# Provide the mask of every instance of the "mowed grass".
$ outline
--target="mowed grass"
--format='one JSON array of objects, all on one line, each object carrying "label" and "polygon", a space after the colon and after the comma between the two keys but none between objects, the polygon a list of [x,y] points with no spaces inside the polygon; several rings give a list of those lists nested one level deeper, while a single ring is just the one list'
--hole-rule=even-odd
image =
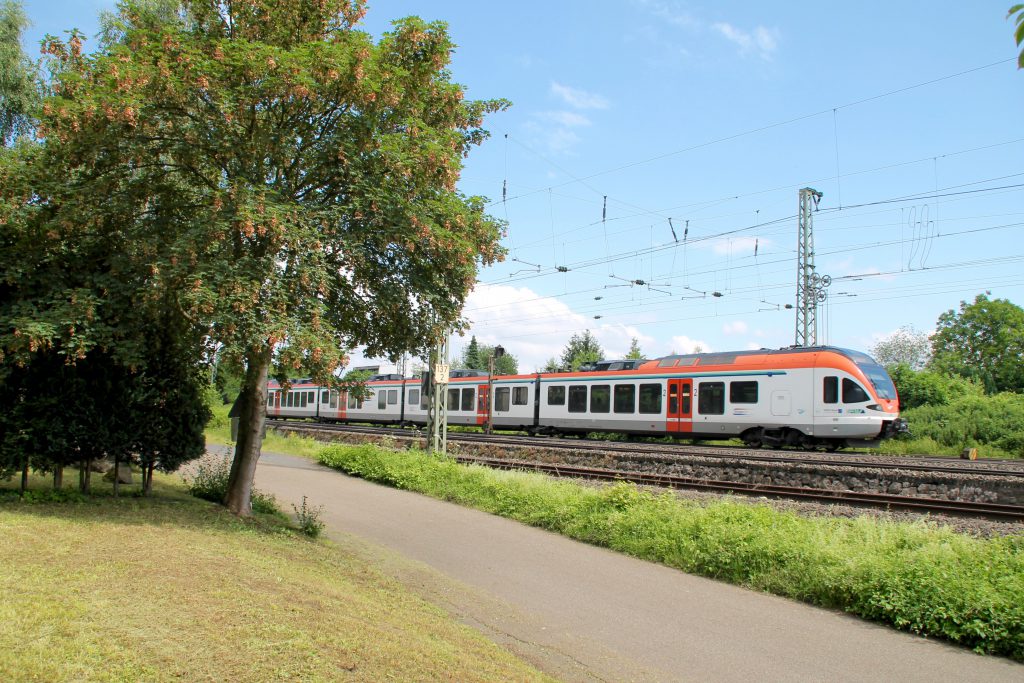
[{"label": "mowed grass", "polygon": [[682,500],[670,493],[653,495],[629,484],[600,487],[582,486],[528,473],[494,471],[412,451],[390,451],[368,445],[334,445],[321,450],[320,462],[354,475],[466,505],[685,571],[844,611],[916,633],[943,638],[979,651],[1024,660],[1024,535],[980,540],[931,523],[895,523],[868,518],[810,518],[760,505],[726,501],[704,504]]},{"label": "mowed grass", "polygon": [[447,680],[458,681],[545,680],[542,675],[365,564],[360,558],[332,544],[307,540],[276,515],[240,521],[219,506],[192,498],[174,478],[158,476],[153,499],[102,496],[103,483],[93,482],[102,495],[77,501],[21,502],[11,492],[0,493],[0,595],[0,681],[378,681]]}]

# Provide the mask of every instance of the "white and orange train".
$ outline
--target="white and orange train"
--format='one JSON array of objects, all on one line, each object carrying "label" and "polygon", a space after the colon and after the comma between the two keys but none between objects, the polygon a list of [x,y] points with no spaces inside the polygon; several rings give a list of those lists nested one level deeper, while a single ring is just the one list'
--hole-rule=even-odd
[{"label": "white and orange train", "polygon": [[[603,361],[587,371],[498,376],[494,378],[493,424],[495,428],[555,434],[606,432],[699,439],[739,438],[749,445],[821,447],[831,450],[844,446],[867,446],[906,430],[906,421],[900,418],[897,392],[886,370],[865,353],[833,347],[793,347],[784,349],[677,355],[642,361]],[[270,382],[267,413],[269,418],[368,423],[426,424],[427,400],[419,379],[404,379],[397,375],[383,375],[366,382],[370,396],[362,400],[299,379],[285,392],[277,382]],[[452,375],[446,393],[449,425],[483,425],[487,420],[488,384],[485,371],[463,371]]]}]

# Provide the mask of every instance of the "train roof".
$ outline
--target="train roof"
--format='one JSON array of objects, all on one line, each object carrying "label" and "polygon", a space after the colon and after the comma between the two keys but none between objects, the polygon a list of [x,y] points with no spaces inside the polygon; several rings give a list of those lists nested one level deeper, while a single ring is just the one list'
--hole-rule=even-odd
[{"label": "train roof", "polygon": [[877,365],[876,361],[867,354],[853,350],[830,346],[791,346],[778,349],[763,348],[756,350],[686,354],[678,354],[670,355],[648,361],[642,367],[649,370],[657,368],[682,367],[701,365],[728,365],[740,362],[745,358],[753,356],[763,356],[804,354],[826,352],[832,352],[844,356],[856,364],[861,365]]}]

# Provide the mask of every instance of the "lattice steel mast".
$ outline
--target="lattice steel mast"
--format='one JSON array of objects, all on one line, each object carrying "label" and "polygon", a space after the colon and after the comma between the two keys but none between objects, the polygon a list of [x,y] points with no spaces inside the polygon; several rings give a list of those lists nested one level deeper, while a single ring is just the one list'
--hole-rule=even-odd
[{"label": "lattice steel mast", "polygon": [[813,226],[813,213],[822,197],[822,193],[810,188],[804,188],[799,191],[798,239],[795,346],[817,346],[817,304],[826,298],[825,288],[832,282],[828,276],[821,277],[815,272]]}]

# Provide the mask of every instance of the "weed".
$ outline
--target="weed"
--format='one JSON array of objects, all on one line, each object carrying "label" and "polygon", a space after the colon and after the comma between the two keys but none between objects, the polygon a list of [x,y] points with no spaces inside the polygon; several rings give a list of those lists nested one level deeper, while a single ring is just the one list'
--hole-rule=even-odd
[{"label": "weed", "polygon": [[312,538],[316,538],[320,536],[325,526],[321,518],[323,510],[323,506],[319,506],[315,508],[308,505],[306,496],[303,496],[301,506],[292,506],[295,512],[299,530],[304,534]]},{"label": "weed", "polygon": [[[193,496],[216,503],[222,503],[226,495],[230,474],[231,464],[230,459],[226,456],[221,457],[208,454],[199,460],[195,467],[194,474],[184,477],[189,491]],[[264,493],[254,488],[251,493],[251,504],[253,512],[262,514],[283,515],[273,495]]]}]

